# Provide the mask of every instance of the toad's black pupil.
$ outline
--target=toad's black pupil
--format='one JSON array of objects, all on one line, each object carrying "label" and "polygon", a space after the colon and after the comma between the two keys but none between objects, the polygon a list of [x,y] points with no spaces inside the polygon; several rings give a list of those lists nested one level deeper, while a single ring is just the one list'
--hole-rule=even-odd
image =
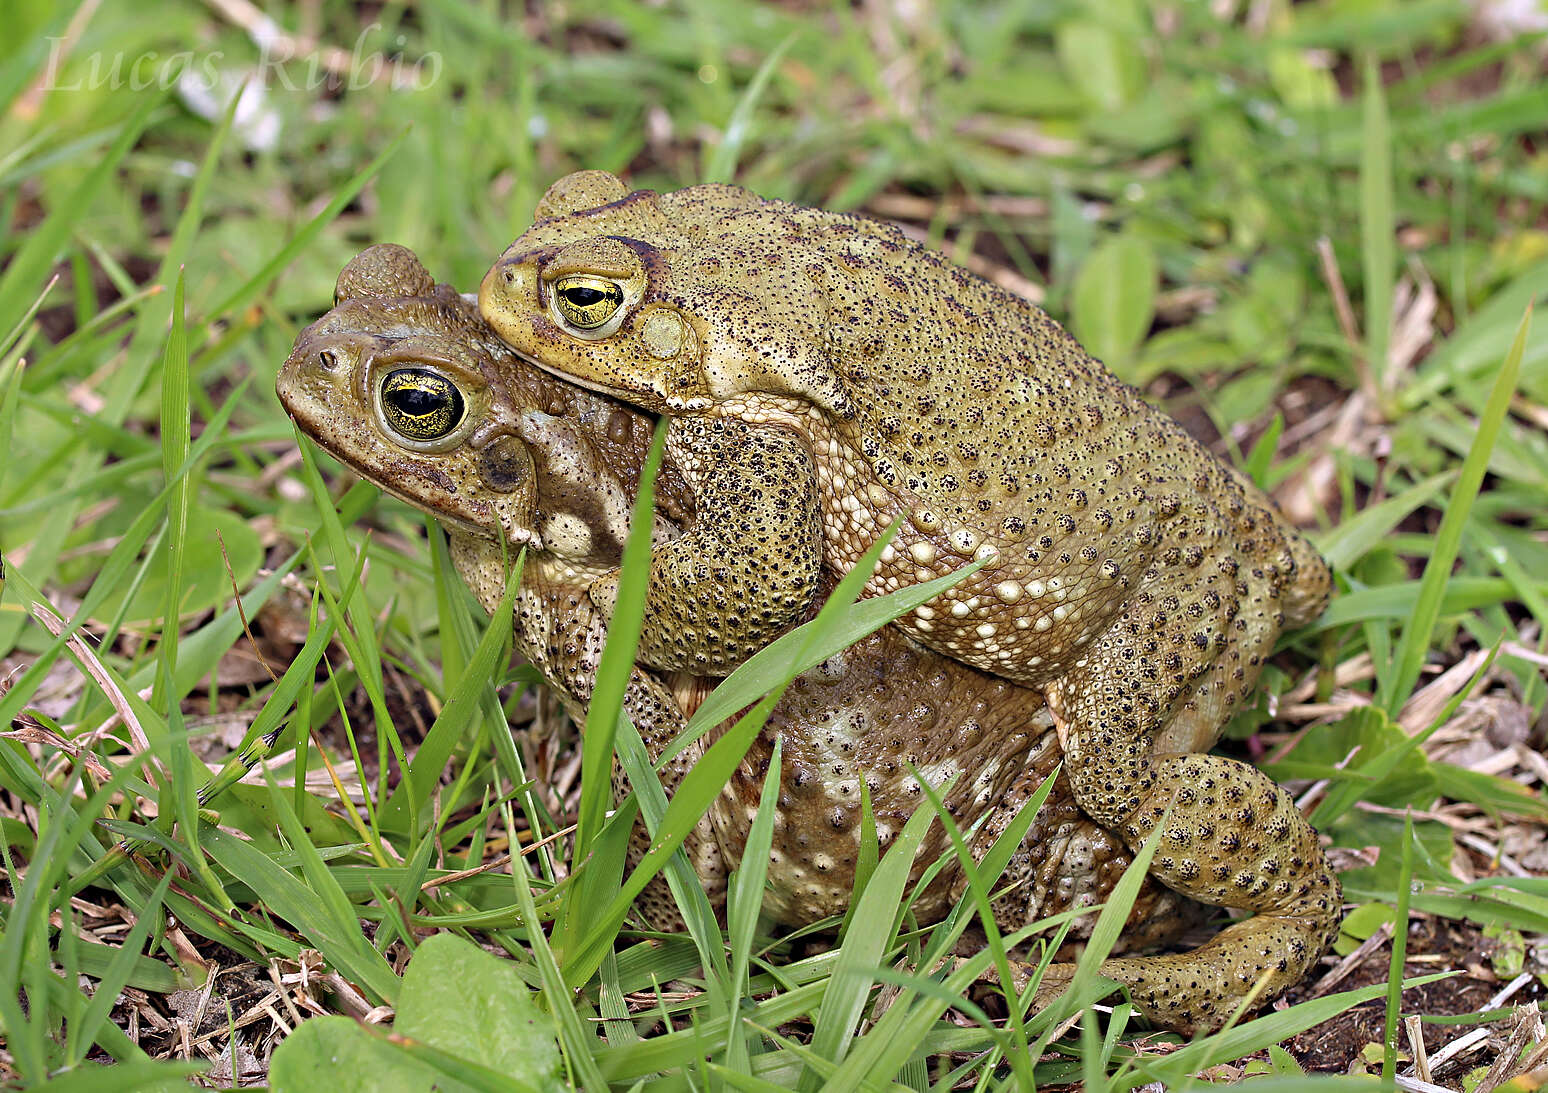
[{"label": "toad's black pupil", "polygon": [[444,393],[428,391],[422,388],[396,388],[385,393],[385,397],[399,410],[406,415],[413,417],[422,417],[433,413],[446,406],[447,398]]},{"label": "toad's black pupil", "polygon": [[572,304],[578,307],[585,307],[601,302],[606,298],[607,294],[601,290],[585,287],[575,287],[564,290],[564,297]]}]

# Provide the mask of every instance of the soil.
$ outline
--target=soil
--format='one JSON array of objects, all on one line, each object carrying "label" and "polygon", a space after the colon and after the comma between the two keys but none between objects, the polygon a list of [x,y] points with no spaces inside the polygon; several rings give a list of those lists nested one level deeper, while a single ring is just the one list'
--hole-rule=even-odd
[{"label": "soil", "polygon": [[[1481,1012],[1503,985],[1489,967],[1494,944],[1471,924],[1425,917],[1411,920],[1404,976],[1419,977],[1443,971],[1458,971],[1453,977],[1405,990],[1401,1000],[1401,1013],[1443,1017]],[[1362,1053],[1368,1045],[1383,1043],[1386,999],[1380,998],[1354,1008],[1286,1042],[1285,1047],[1307,1072],[1338,1073],[1363,1073]],[[1493,1062],[1513,1024],[1509,1011],[1492,1025],[1500,1034],[1461,1054],[1432,1075],[1434,1081],[1452,1085],[1462,1072]],[[1376,950],[1334,989],[1342,991],[1387,981],[1392,951],[1389,943]],[[1423,1031],[1425,1050],[1432,1057],[1453,1040],[1479,1027],[1475,1024],[1424,1024]],[[1505,1002],[1505,1010],[1544,998],[1542,983],[1534,981]],[[1293,1004],[1311,996],[1317,977],[1288,993],[1285,1000]],[[1412,1060],[1407,1037],[1400,1029],[1398,1040],[1401,1073]]]}]

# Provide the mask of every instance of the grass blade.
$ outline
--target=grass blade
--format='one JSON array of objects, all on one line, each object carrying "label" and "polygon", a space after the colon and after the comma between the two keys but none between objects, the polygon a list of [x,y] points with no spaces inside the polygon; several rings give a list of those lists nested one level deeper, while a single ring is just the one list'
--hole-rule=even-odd
[{"label": "grass blade", "polygon": [[1392,149],[1390,126],[1379,66],[1375,57],[1367,57],[1364,70],[1363,127],[1360,166],[1360,217],[1365,309],[1365,371],[1362,382],[1375,406],[1385,406],[1394,379],[1386,374],[1393,294],[1394,236]]},{"label": "grass blade", "polygon": [[1472,507],[1481,486],[1496,440],[1502,430],[1516,384],[1533,313],[1530,306],[1523,316],[1513,344],[1493,384],[1485,409],[1478,422],[1476,437],[1462,465],[1434,543],[1433,551],[1424,571],[1410,621],[1404,626],[1393,660],[1393,670],[1380,694],[1381,705],[1394,718],[1417,682]]},{"label": "grass blade", "polygon": [[[936,820],[935,809],[918,806],[881,859],[855,909],[815,1022],[811,1044],[813,1052],[822,1060],[842,1063],[856,1031],[856,1026],[875,980],[873,974],[894,935],[894,925],[915,857],[932,822]],[[800,1088],[815,1089],[823,1077],[809,1067]]]},{"label": "grass blade", "polygon": [[749,1064],[749,1036],[741,1033],[736,1026],[739,1006],[749,992],[748,973],[757,922],[760,915],[772,841],[775,814],[778,810],[782,764],[783,740],[776,737],[760,795],[758,810],[747,837],[740,864],[732,876],[728,891],[727,942],[733,955],[726,1015],[731,1030],[725,1055],[725,1066],[733,1071],[745,1072]]},{"label": "grass blade", "polygon": [[[572,854],[575,861],[584,863],[611,804],[611,771],[614,760],[614,742],[619,720],[623,716],[624,698],[634,668],[643,620],[654,515],[654,482],[660,468],[669,419],[659,420],[642,474],[623,556],[617,598],[587,711],[583,734],[581,798]],[[587,919],[586,892],[591,882],[583,869],[576,872],[555,928],[556,943],[566,962],[580,940],[582,925]]]},{"label": "grass blade", "polygon": [[730,182],[734,180],[737,161],[752,129],[753,117],[770,79],[798,35],[792,33],[782,40],[767,56],[735,105],[719,142],[714,145],[704,169],[703,180],[707,182]]}]

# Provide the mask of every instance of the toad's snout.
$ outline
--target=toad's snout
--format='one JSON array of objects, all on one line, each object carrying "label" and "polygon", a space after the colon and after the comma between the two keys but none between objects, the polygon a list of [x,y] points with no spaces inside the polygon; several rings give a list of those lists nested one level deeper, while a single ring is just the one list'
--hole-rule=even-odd
[{"label": "toad's snout", "polygon": [[305,421],[320,412],[339,409],[343,400],[357,398],[356,384],[369,368],[379,347],[374,339],[349,335],[334,335],[324,339],[310,338],[304,333],[279,371],[276,382],[276,392],[282,404],[291,416]]},{"label": "toad's snout", "polygon": [[534,310],[539,297],[537,271],[526,255],[512,255],[499,259],[485,275],[479,290],[479,308],[485,317],[510,314],[515,307],[524,311]]}]

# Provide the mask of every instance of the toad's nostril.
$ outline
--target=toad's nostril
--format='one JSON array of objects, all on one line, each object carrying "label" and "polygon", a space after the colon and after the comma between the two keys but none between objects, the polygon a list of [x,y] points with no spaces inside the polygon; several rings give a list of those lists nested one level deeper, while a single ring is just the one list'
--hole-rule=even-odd
[{"label": "toad's nostril", "polygon": [[320,367],[326,371],[334,371],[338,366],[338,361],[334,352],[330,350],[324,350],[319,352],[317,360]]},{"label": "toad's nostril", "polygon": [[503,277],[507,284],[515,284],[517,277],[517,269],[513,266],[507,265],[503,271]]}]

